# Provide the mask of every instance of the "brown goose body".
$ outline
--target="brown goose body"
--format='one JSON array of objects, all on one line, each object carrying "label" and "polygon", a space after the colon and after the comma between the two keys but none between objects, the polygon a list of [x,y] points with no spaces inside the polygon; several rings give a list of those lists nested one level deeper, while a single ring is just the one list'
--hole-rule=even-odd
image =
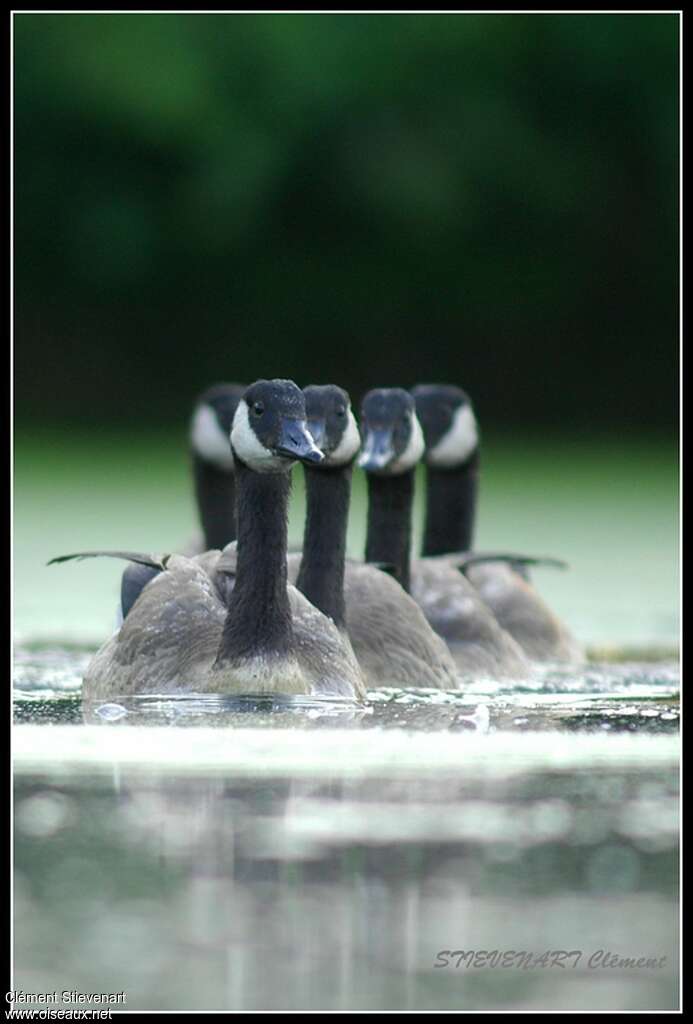
[{"label": "brown goose body", "polygon": [[[457,688],[461,682],[458,668],[445,642],[431,627],[415,600],[389,575],[373,566],[350,559],[345,562],[344,585],[346,632],[368,688],[387,686],[431,688]],[[226,547],[215,567],[215,587],[229,594],[233,588],[236,568],[236,545],[234,541]],[[288,580],[294,585],[298,579],[303,555],[300,551],[287,556]]]},{"label": "brown goose body", "polygon": [[[170,556],[164,569],[145,585],[119,630],[100,649],[89,664],[83,683],[83,700],[88,703],[138,694],[214,693],[219,694],[262,693],[275,692],[363,699],[365,692],[364,680],[350,646],[340,631],[293,586],[286,587],[291,613],[292,643],[290,657],[264,654],[227,666],[216,664],[228,608],[227,602],[234,585],[224,572],[216,571],[223,552],[211,551],[191,558],[180,555]],[[235,574],[235,541],[232,560]]]}]

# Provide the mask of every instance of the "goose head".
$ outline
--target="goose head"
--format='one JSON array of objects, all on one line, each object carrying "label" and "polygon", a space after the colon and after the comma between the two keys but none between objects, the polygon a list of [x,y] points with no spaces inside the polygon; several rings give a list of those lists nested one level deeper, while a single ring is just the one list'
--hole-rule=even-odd
[{"label": "goose head", "polygon": [[424,462],[433,468],[450,469],[465,464],[479,447],[479,431],[471,402],[467,394],[455,385],[421,384],[413,388],[411,392],[415,402],[417,415],[423,429],[426,447]]},{"label": "goose head", "polygon": [[245,390],[234,415],[230,434],[231,446],[235,458],[254,471],[264,473],[287,472],[296,460],[313,465],[322,462],[324,457],[307,429],[305,400],[301,390],[292,380],[258,380]]},{"label": "goose head", "polygon": [[350,398],[346,391],[335,385],[312,385],[304,388],[308,429],[311,434],[317,447],[324,453],[325,459],[321,466],[332,467],[349,465],[354,459],[360,447],[361,441],[357,424],[351,408]]},{"label": "goose head", "polygon": [[370,390],[363,398],[360,417],[362,444],[362,449],[358,464],[367,472],[379,475],[397,475],[411,471],[422,457],[425,447],[422,429],[417,417],[414,400],[408,392],[399,388]]},{"label": "goose head", "polygon": [[209,388],[200,394],[196,401],[190,427],[190,443],[194,455],[202,461],[227,472],[233,472],[233,458],[229,438],[234,415],[246,389],[245,385],[234,383],[220,383]]}]

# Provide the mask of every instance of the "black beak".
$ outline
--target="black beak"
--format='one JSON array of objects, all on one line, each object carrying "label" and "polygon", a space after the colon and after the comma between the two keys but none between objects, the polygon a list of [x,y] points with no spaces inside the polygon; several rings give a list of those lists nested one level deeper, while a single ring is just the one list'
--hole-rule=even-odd
[{"label": "black beak", "polygon": [[395,459],[395,453],[393,445],[391,428],[368,428],[359,459],[357,464],[367,472],[376,472],[381,471],[387,467],[389,463]]},{"label": "black beak", "polygon": [[281,424],[279,440],[275,449],[276,453],[287,458],[311,464],[317,464],[323,461],[325,456],[317,447],[303,420],[292,420],[284,419]]},{"label": "black beak", "polygon": [[307,428],[314,441],[316,447],[322,450],[324,448],[325,434],[325,423],[324,419],[309,419],[307,421]]}]

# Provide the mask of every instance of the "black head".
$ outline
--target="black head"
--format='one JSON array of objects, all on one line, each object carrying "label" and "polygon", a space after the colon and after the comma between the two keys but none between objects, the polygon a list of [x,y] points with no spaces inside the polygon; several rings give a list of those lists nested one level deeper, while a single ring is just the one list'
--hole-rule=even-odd
[{"label": "black head", "polygon": [[353,461],[360,447],[360,435],[351,407],[349,395],[346,391],[335,385],[312,385],[304,388],[308,428],[318,448],[322,450],[325,456],[324,467],[346,465]]},{"label": "black head", "polygon": [[424,434],[426,446],[425,460],[427,464],[439,468],[450,468],[464,464],[478,450],[479,440],[478,427],[470,399],[463,390],[453,385],[435,384],[421,384],[413,388],[411,392],[416,404],[416,409]]},{"label": "black head", "polygon": [[231,432],[231,444],[235,456],[251,469],[260,472],[281,472],[290,469],[293,462],[299,460],[308,463],[320,463],[324,458],[307,429],[304,394],[292,380],[259,380],[246,389],[235,414]]},{"label": "black head", "polygon": [[424,441],[420,424],[417,419],[414,400],[408,392],[399,388],[386,389],[375,389],[368,392],[362,401],[361,416],[362,453],[358,464],[368,472],[383,475],[393,475],[410,471],[422,457],[424,450]]},{"label": "black head", "polygon": [[222,469],[233,471],[233,458],[230,445],[230,432],[232,423],[238,404],[246,390],[246,386],[234,383],[220,383],[209,388],[200,394],[197,399],[191,423],[190,440],[193,451],[201,459]]}]

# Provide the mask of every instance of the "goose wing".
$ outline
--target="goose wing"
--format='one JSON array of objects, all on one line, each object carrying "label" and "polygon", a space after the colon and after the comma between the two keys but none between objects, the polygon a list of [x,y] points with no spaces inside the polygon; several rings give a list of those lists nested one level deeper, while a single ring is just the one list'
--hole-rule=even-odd
[{"label": "goose wing", "polygon": [[[457,670],[445,643],[431,628],[416,603],[388,573],[374,566],[349,559],[345,566],[345,594],[347,631],[355,654],[368,686],[373,687],[388,685],[455,688],[458,683]],[[300,567],[301,554],[290,554],[288,558],[289,578],[294,584]]]},{"label": "goose wing", "polygon": [[471,582],[452,565],[443,559],[426,559],[413,560],[411,574],[411,593],[435,631],[444,638],[450,648],[459,671],[466,675],[490,675],[494,677],[510,676],[520,678],[527,674],[529,666],[520,646],[500,625]]},{"label": "goose wing", "polygon": [[165,569],[150,581],[140,594],[119,631],[113,635],[92,659],[84,679],[83,695],[86,700],[112,698],[118,694],[188,692],[204,689],[205,681],[218,648],[226,612],[210,574],[192,559],[174,555],[168,558]]},{"label": "goose wing", "polygon": [[371,686],[406,686],[454,688],[460,684],[456,667],[445,643],[432,629],[414,599],[387,573],[368,564],[348,561],[346,565],[345,586],[347,626],[356,653]]},{"label": "goose wing", "polygon": [[289,584],[287,588],[292,612],[294,647],[293,652],[302,670],[310,681],[312,694],[363,700],[366,695],[366,685],[349,638],[337,628],[333,622],[310,603],[294,586]]},{"label": "goose wing", "polygon": [[467,575],[470,581],[502,627],[515,638],[529,657],[539,661],[561,661],[580,662],[584,657],[580,646],[567,628],[552,611],[535,588],[510,564],[479,563],[470,566]]}]

